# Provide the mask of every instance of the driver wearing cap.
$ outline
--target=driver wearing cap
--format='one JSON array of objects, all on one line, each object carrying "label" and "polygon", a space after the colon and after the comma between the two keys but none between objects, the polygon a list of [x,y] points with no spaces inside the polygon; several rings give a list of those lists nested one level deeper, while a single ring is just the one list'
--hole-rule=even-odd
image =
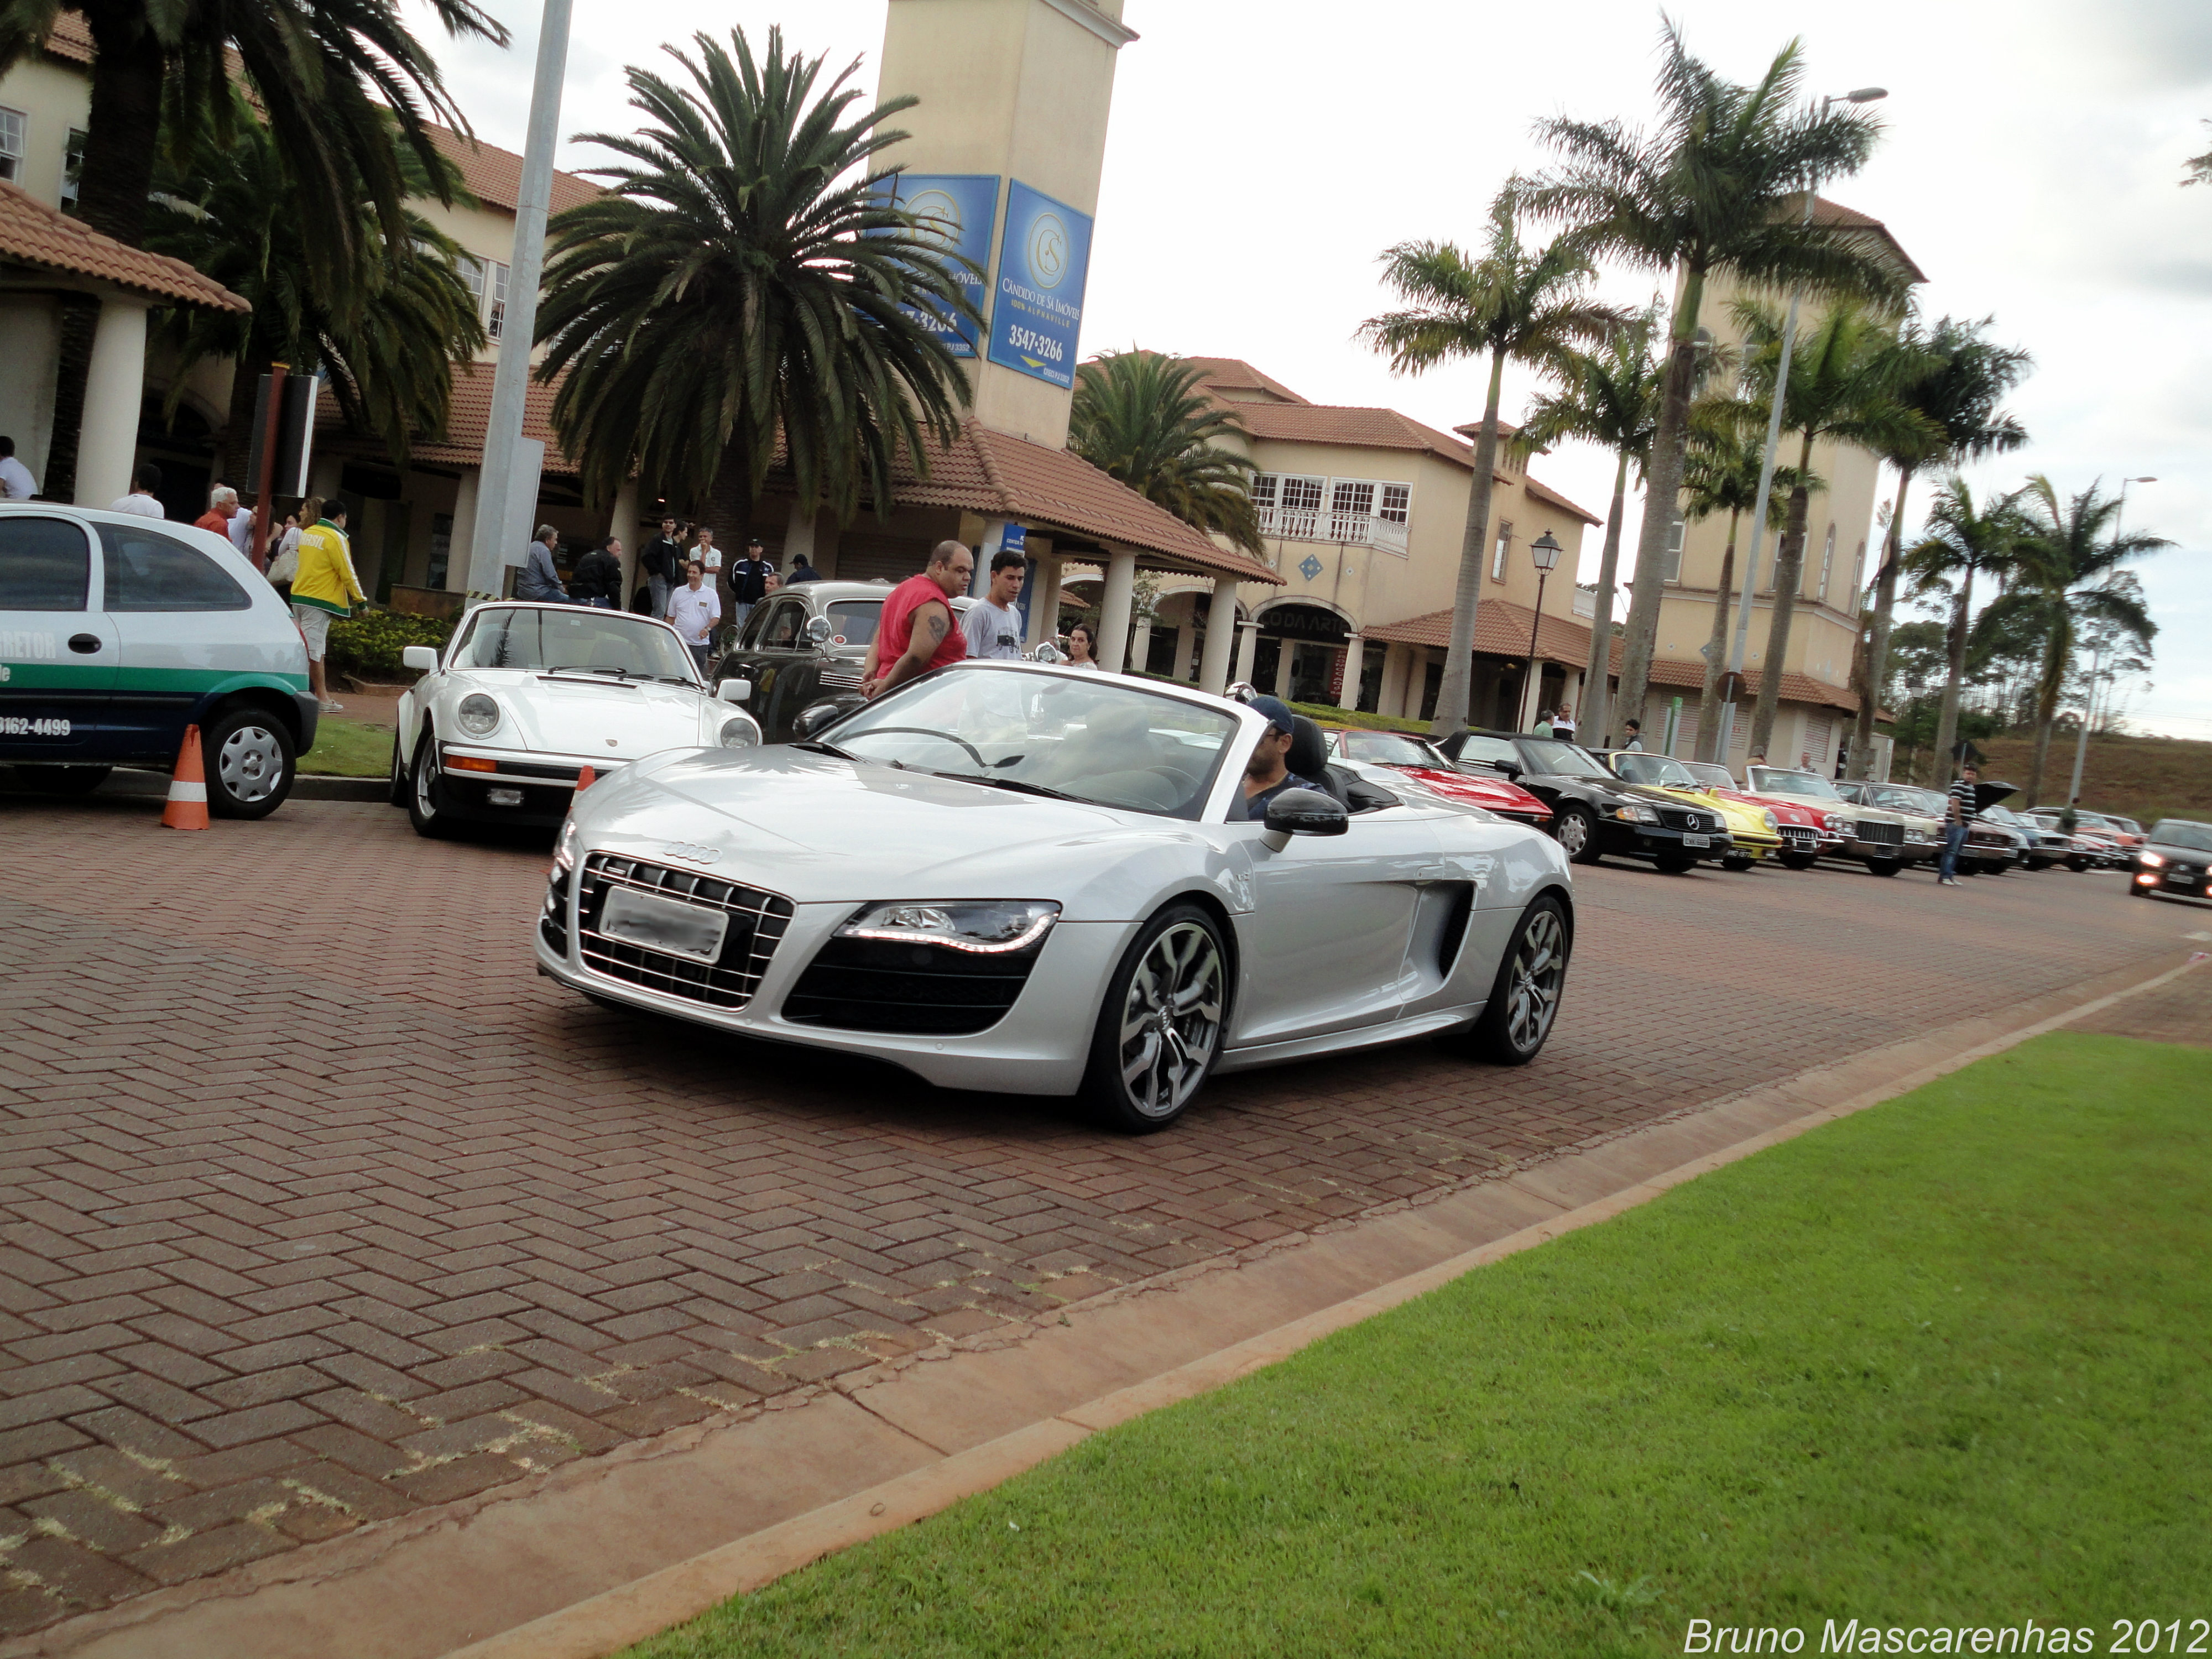
[{"label": "driver wearing cap", "polygon": [[1269,803],[1290,789],[1321,789],[1321,785],[1288,770],[1287,756],[1294,742],[1295,718],[1288,707],[1276,697],[1261,696],[1249,698],[1247,705],[1267,720],[1269,727],[1259,738],[1246,767],[1240,800],[1231,804],[1230,821],[1264,821]]}]

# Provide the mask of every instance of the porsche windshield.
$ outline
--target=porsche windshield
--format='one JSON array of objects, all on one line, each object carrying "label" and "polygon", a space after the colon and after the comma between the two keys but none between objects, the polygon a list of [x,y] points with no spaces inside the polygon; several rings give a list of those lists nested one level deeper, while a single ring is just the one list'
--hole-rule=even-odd
[{"label": "porsche windshield", "polygon": [[1033,793],[1060,796],[1111,807],[1195,820],[1199,817],[1240,723],[1233,714],[1147,692],[1103,677],[1049,675],[978,665],[941,672],[876,701],[827,729],[823,738],[833,748],[852,757]]},{"label": "porsche windshield", "polygon": [[472,614],[467,632],[447,667],[463,669],[506,669],[544,672],[558,670],[594,671],[625,678],[648,678],[696,684],[696,668],[672,631],[647,620],[607,611],[581,607],[557,610],[513,609],[483,606]]},{"label": "porsche windshield", "polygon": [[1726,768],[1717,763],[1686,762],[1681,763],[1692,775],[1702,787],[1727,790],[1735,789],[1736,786],[1734,777]]},{"label": "porsche windshield", "polygon": [[1350,759],[1369,763],[1392,766],[1439,768],[1443,764],[1439,758],[1412,738],[1388,732],[1355,732],[1345,734],[1343,740]]}]

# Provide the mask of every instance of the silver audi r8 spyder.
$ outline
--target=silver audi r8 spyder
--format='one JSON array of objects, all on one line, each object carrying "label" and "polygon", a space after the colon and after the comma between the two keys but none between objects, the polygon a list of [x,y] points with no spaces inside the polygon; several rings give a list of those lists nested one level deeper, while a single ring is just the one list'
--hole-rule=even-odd
[{"label": "silver audi r8 spyder", "polygon": [[1575,926],[1569,864],[1557,843],[1536,830],[1431,793],[1394,791],[1387,773],[1329,761],[1319,729],[1301,719],[1286,763],[1318,788],[1289,788],[1248,822],[1243,782],[1267,721],[1245,704],[1177,687],[1054,666],[968,662],[927,675],[779,745],[643,757],[579,794],[560,832],[534,942],[540,970],[603,1003],[635,1006],[743,1035],[875,1056],[946,1087],[1084,1097],[1110,1123],[1134,1132],[1160,1128],[1184,1111],[1209,1074],[1433,1035],[1499,1064],[1525,1064],[1544,1047],[1559,1008]]}]

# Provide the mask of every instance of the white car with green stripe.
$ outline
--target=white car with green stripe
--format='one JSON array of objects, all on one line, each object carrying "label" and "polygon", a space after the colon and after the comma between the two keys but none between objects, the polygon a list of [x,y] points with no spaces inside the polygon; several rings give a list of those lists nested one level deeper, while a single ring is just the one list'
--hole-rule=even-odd
[{"label": "white car with green stripe", "polygon": [[210,811],[220,817],[261,817],[279,806],[293,787],[297,755],[313,744],[319,707],[308,688],[305,646],[283,599],[225,538],[186,525],[110,512],[29,502],[0,504],[0,760],[32,787],[77,793],[94,788],[115,766],[172,767],[189,725],[200,727]]}]

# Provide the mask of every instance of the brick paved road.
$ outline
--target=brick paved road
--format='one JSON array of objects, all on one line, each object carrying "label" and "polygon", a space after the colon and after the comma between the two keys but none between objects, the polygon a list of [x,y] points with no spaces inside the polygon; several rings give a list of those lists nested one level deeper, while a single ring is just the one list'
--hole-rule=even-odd
[{"label": "brick paved road", "polygon": [[1520,1073],[1464,1067],[1425,1047],[1223,1080],[1188,1125],[1141,1141],[1100,1134],[1048,1103],[932,1093],[889,1070],[720,1040],[677,1024],[604,1012],[535,978],[524,945],[545,866],[544,848],[422,843],[384,807],[296,803],[265,823],[185,836],[155,830],[154,802],[0,799],[0,1631],[21,1629],[490,1486],[938,1340],[965,1337],[1122,1282],[1368,1210],[2173,949],[2206,913],[2122,901],[2117,877],[2012,877],[1941,893],[1924,875],[1884,881],[1847,872],[1677,878],[1609,866],[1583,877],[1581,950],[1565,1013],[1544,1060]]}]

